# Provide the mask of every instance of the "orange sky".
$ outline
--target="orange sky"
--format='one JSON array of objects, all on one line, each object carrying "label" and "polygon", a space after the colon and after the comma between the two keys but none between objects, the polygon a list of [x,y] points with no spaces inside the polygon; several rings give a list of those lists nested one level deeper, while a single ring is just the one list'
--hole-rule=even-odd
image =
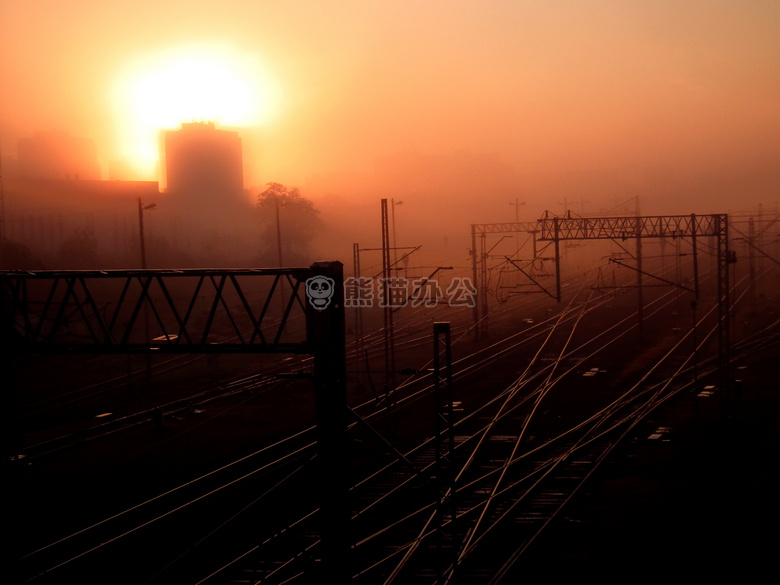
[{"label": "orange sky", "polygon": [[[186,62],[201,62],[211,81],[188,91],[199,96],[214,89],[214,77],[234,88],[201,110],[209,117],[224,117],[223,126],[237,126],[242,115],[251,125],[240,130],[245,142],[247,184],[257,185],[270,181],[301,185],[312,175],[336,172],[372,172],[376,159],[400,153],[492,153],[520,172],[625,168],[733,169],[737,173],[778,168],[780,151],[780,4],[775,0],[733,1],[703,0],[537,0],[359,0],[209,1],[0,0],[0,145],[4,154],[15,154],[16,140],[50,128],[95,140],[102,165],[121,156],[140,161],[154,140],[153,124],[165,124],[163,116],[141,115],[133,96],[142,79],[153,88],[145,95],[162,110],[164,98],[190,82],[169,73]],[[180,115],[193,119],[202,105],[196,104]]]}]

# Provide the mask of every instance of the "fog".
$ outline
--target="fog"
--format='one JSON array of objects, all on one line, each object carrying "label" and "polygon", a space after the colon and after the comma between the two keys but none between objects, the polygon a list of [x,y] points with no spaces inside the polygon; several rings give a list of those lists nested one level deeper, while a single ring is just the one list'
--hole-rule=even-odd
[{"label": "fog", "polygon": [[[780,170],[780,49],[780,5],[771,0],[749,2],[639,1],[412,1],[262,2],[230,0],[194,2],[0,0],[0,141],[5,176],[12,174],[21,143],[41,133],[56,132],[93,143],[102,179],[159,181],[161,164],[155,157],[162,133],[184,122],[209,120],[242,136],[247,205],[269,181],[295,186],[320,209],[327,231],[319,237],[320,252],[347,257],[351,241],[379,244],[379,198],[405,202],[395,210],[399,244],[462,252],[468,244],[468,224],[515,220],[515,198],[519,199],[521,221],[536,219],[544,210],[597,213],[639,196],[643,213],[715,213],[775,203]],[[187,61],[195,80],[179,71]]]}]

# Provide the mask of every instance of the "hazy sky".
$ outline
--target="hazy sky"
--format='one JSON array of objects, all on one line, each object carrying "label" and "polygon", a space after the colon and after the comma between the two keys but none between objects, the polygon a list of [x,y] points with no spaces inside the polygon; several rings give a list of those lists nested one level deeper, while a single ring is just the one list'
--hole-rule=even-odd
[{"label": "hazy sky", "polygon": [[181,121],[212,119],[226,127],[243,126],[248,184],[270,181],[300,184],[311,174],[348,171],[371,172],[376,158],[399,153],[495,153],[521,172],[628,167],[688,166],[745,169],[777,168],[780,157],[780,5],[777,0],[481,0],[134,0],[0,0],[0,145],[5,153],[15,154],[17,139],[51,128],[95,140],[102,164],[123,156],[149,170],[158,127],[174,127]]}]

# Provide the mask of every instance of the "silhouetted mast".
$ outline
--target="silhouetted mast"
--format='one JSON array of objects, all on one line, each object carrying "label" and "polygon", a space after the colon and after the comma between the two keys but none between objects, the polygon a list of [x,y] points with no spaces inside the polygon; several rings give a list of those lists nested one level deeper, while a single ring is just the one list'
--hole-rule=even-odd
[{"label": "silhouetted mast", "polygon": [[5,238],[6,240],[5,231],[5,222],[4,199],[3,173],[2,166],[2,152],[0,149],[0,267],[4,267],[5,256],[4,258]]}]

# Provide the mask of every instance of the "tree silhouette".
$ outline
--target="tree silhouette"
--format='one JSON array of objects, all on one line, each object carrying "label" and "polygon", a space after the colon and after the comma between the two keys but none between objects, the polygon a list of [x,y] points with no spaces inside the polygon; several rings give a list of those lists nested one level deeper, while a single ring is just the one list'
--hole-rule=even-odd
[{"label": "tree silhouette", "polygon": [[267,189],[258,195],[257,206],[259,211],[262,230],[261,237],[262,250],[260,256],[263,262],[275,265],[279,263],[279,253],[278,244],[281,239],[281,260],[284,265],[306,264],[311,261],[311,243],[315,235],[322,227],[322,222],[312,202],[302,196],[298,187],[288,188],[280,183],[267,183]]}]

